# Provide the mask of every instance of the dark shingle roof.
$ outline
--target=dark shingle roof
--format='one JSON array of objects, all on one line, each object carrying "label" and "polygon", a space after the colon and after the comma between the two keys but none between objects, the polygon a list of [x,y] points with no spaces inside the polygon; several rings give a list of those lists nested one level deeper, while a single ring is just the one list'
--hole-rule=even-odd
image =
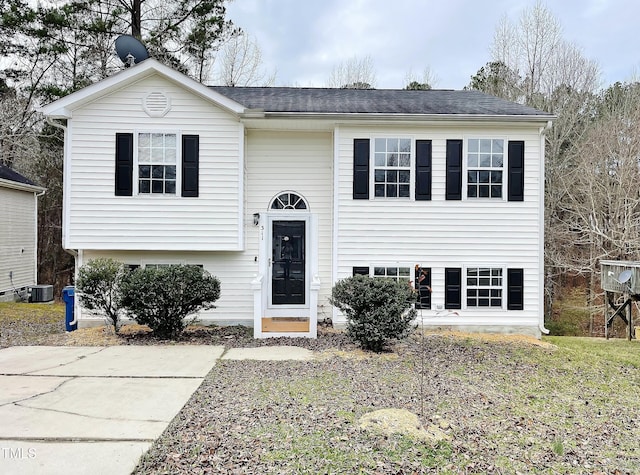
[{"label": "dark shingle roof", "polygon": [[17,172],[6,166],[0,163],[0,179],[3,179],[27,185],[38,186],[30,180]]},{"label": "dark shingle roof", "polygon": [[250,109],[262,109],[266,112],[319,113],[404,114],[437,114],[532,116],[551,116],[548,113],[472,90],[429,90],[425,91],[407,90],[363,89],[296,88],[278,87],[234,87],[212,86],[212,89]]}]

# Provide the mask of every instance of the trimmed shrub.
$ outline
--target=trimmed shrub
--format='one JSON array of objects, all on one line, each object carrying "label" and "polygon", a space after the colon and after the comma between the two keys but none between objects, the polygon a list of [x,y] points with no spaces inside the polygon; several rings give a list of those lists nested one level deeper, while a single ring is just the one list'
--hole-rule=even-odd
[{"label": "trimmed shrub", "polygon": [[360,275],[356,275],[342,280],[335,284],[332,290],[331,303],[343,312],[347,319],[347,335],[353,340],[359,343],[364,349],[380,352],[390,340],[404,338],[410,334],[413,329],[413,322],[416,316],[416,310],[412,307],[416,300],[415,290],[406,282]]},{"label": "trimmed shrub", "polygon": [[99,258],[90,261],[79,269],[75,287],[82,306],[89,310],[101,312],[117,334],[120,326],[120,318],[123,311],[120,288],[127,271],[122,263],[110,258]]},{"label": "trimmed shrub", "polygon": [[136,322],[150,327],[156,336],[163,338],[175,338],[180,335],[186,326],[196,320],[195,316],[187,321],[187,317],[199,311],[214,308],[214,302],[220,297],[220,283],[218,279],[199,267],[187,265],[172,265],[164,267],[137,269],[129,274],[123,282],[122,287],[122,304]]}]

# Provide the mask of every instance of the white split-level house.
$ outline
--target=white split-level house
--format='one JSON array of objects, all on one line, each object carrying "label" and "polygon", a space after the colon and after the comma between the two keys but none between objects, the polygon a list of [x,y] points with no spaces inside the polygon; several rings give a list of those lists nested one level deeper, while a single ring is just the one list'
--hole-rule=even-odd
[{"label": "white split-level house", "polygon": [[[543,328],[543,204],[545,132],[553,119],[549,114],[474,91],[426,91],[299,88],[207,87],[150,59],[43,107],[42,112],[65,130],[63,246],[76,255],[76,267],[102,256],[115,258],[132,267],[181,263],[202,266],[221,280],[221,296],[216,309],[200,314],[201,322],[253,324],[255,337],[290,335],[316,336],[317,321],[331,318],[335,326],[345,324],[345,318],[328,302],[332,287],[338,280],[359,273],[416,282],[423,269],[432,292],[423,292],[418,314],[423,325],[471,330],[540,334]],[[80,326],[90,325],[96,317],[77,307]]]},{"label": "white split-level house", "polygon": [[13,301],[17,299],[27,299],[29,288],[35,285],[37,281],[37,209],[38,197],[44,194],[45,190],[14,170],[0,163],[0,301]]}]

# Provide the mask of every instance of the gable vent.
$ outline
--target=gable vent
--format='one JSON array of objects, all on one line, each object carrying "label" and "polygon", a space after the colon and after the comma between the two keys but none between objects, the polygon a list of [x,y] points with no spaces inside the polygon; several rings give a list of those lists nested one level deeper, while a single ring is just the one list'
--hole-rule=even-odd
[{"label": "gable vent", "polygon": [[143,108],[146,113],[151,117],[161,117],[165,115],[171,109],[171,104],[170,97],[163,93],[158,91],[154,91],[156,92],[151,92],[144,97],[143,102]]}]

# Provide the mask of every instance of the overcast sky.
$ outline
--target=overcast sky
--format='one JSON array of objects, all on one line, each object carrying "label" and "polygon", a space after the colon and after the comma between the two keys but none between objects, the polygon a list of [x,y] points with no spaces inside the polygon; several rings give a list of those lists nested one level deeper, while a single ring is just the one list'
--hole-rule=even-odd
[{"label": "overcast sky", "polygon": [[[489,49],[497,23],[504,14],[516,21],[524,8],[532,6],[536,0],[235,0],[228,5],[227,17],[256,39],[262,50],[265,67],[278,70],[275,85],[324,87],[334,65],[352,57],[371,56],[376,68],[376,88],[401,88],[406,85],[405,78],[410,70],[419,75],[428,66],[437,78],[435,88],[460,89],[469,83],[470,76],[491,59]],[[580,47],[587,58],[595,60],[602,70],[602,85],[606,86],[616,81],[626,81],[640,71],[640,0],[549,0],[545,3],[562,25],[565,39]]]}]

